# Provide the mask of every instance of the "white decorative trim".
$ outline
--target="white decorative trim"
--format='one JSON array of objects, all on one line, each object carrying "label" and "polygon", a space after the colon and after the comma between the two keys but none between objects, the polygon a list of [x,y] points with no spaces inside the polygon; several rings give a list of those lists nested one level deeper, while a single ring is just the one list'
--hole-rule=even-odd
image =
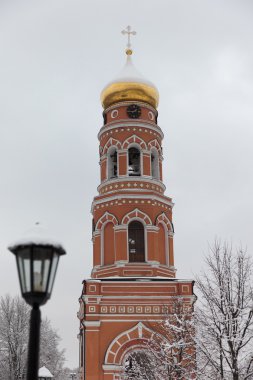
[{"label": "white decorative trim", "polygon": [[116,150],[121,148],[121,144],[120,141],[115,139],[116,138],[110,137],[106,143],[103,149],[103,155],[104,155],[108,152],[109,148],[114,147],[115,147]]},{"label": "white decorative trim", "polygon": [[118,365],[107,364],[103,364],[102,367],[104,371],[120,371],[122,370],[122,366]]},{"label": "white decorative trim", "polygon": [[154,113],[150,111],[149,110],[148,115],[149,119],[152,121],[154,121],[155,117]]},{"label": "white decorative trim", "polygon": [[[133,209],[135,210],[132,210],[122,217],[122,225],[128,225],[130,221],[135,220],[140,220],[145,223],[145,226],[150,225],[152,225],[152,222],[149,216],[148,215],[137,208]],[[147,219],[147,222],[144,220]]]},{"label": "white decorative trim", "polygon": [[[85,303],[86,304],[90,304],[90,303],[95,304],[99,304],[101,300],[101,296],[100,295],[88,294],[87,295],[83,295],[82,298]],[[95,299],[97,301],[89,302],[89,298]]]},{"label": "white decorative trim", "polygon": [[[147,151],[147,145],[145,141],[140,137],[134,134],[125,139],[122,143],[122,149],[130,149],[128,148],[136,144],[138,144],[136,145],[142,149],[142,151]],[[124,148],[125,144],[127,146]],[[129,141],[132,140],[131,142]]]},{"label": "white decorative trim", "polygon": [[157,125],[148,121],[143,122],[137,121],[139,122],[133,121],[129,121],[129,119],[124,119],[126,120],[122,120],[119,122],[117,121],[109,123],[105,126],[102,126],[98,134],[98,138],[100,141],[101,136],[103,133],[108,132],[114,129],[121,128],[125,129],[129,127],[140,127],[151,130],[155,132],[159,135],[160,135],[161,141],[164,137],[164,135],[160,127]]},{"label": "white decorative trim", "polygon": [[[173,285],[176,283],[193,283],[196,281],[193,279],[184,279],[170,278],[166,276],[166,277],[162,278],[168,280],[168,284],[169,282],[172,286]],[[104,283],[106,282],[103,282],[103,278],[90,278],[85,281],[87,285],[88,284],[91,282],[95,282]],[[154,284],[155,286],[158,282],[159,284],[159,279],[154,283],[153,280],[157,277],[151,276],[153,277],[148,277],[144,279],[148,282],[153,282]],[[117,284],[121,283],[126,285],[126,281],[125,281],[123,276],[122,278],[122,282],[120,277],[118,277],[117,280]],[[142,265],[145,269],[145,265],[149,264],[147,263],[133,263],[134,265],[139,264],[140,268]],[[106,283],[111,285],[114,284],[115,286],[115,281],[110,282],[107,278]],[[133,280],[130,285],[130,280],[128,284],[130,286],[132,286],[137,281]],[[161,283],[166,283],[162,280],[161,278]],[[129,268],[131,267],[130,263],[128,263]],[[141,279],[142,280],[145,278]]]},{"label": "white decorative trim", "polygon": [[160,265],[160,262],[158,261],[149,261],[149,263],[153,266],[151,267],[156,267]]},{"label": "white decorative trim", "polygon": [[149,151],[153,150],[151,149],[154,148],[159,152],[159,156],[162,156],[162,149],[160,144],[156,138],[154,139],[148,143]]},{"label": "white decorative trim", "polygon": [[[163,190],[164,191],[166,190],[166,186],[163,183],[163,182],[157,179],[151,179],[151,176],[126,176],[127,175],[124,176],[125,180],[124,182],[141,182],[148,183],[155,186],[160,186]],[[98,192],[104,185],[109,186],[113,184],[118,182],[122,182],[122,178],[113,178],[115,179],[106,180],[101,183],[97,188]]]},{"label": "white decorative trim", "polygon": [[151,225],[146,227],[147,229],[147,231],[156,232],[160,231],[159,230],[159,228],[157,226]]},{"label": "white decorative trim", "polygon": [[82,324],[86,327],[100,327],[101,325],[101,321],[83,321]]},{"label": "white decorative trim", "polygon": [[119,110],[115,109],[111,111],[110,115],[112,119],[113,119],[117,117],[119,112],[117,111]]},{"label": "white decorative trim", "polygon": [[[95,229],[95,231],[101,231],[106,223],[108,222],[112,222],[114,225],[114,226],[118,224],[117,218],[113,214],[106,211],[99,219],[96,224]],[[98,227],[101,222],[101,228]]]},{"label": "white decorative trim", "polygon": [[124,267],[127,263],[128,265],[128,261],[126,260],[118,260],[120,261],[116,261],[115,263],[117,267]]},{"label": "white decorative trim", "polygon": [[[129,194],[118,194],[116,195],[111,195],[105,198],[99,199],[98,199],[92,203],[91,212],[93,212],[95,206],[105,203],[117,200],[128,199],[145,199],[147,200],[160,202],[164,204],[169,207],[173,208],[175,204],[162,196],[156,195],[152,195],[152,196],[144,194],[143,195],[139,194],[133,194],[135,195]],[[137,190],[139,189],[135,189],[135,191]]]},{"label": "white decorative trim", "polygon": [[143,328],[143,326],[141,322],[138,324],[138,334],[139,338],[142,338]]},{"label": "white decorative trim", "polygon": [[118,154],[120,155],[124,155],[129,151],[126,149],[122,149],[122,148],[118,150]]},{"label": "white decorative trim", "polygon": [[[191,299],[191,297],[195,297],[196,296],[188,295],[179,295],[175,293],[170,293],[170,295],[156,295],[156,293],[152,294],[154,295],[137,295],[127,296],[120,295],[116,296],[110,295],[104,295],[102,296],[104,301],[106,300],[110,302],[112,300],[128,300],[133,301],[131,300],[139,301],[140,299],[145,300],[148,302],[152,305],[154,305],[154,296],[158,305],[160,305],[159,300],[165,300],[169,301],[178,298],[187,298]],[[144,277],[142,281],[144,285],[145,284],[144,280],[146,279]],[[159,287],[161,287],[161,283],[160,282]],[[133,287],[133,284],[130,286]],[[167,290],[171,290],[169,289],[167,288]],[[139,288],[139,283],[138,286]]]},{"label": "white decorative trim", "polygon": [[89,287],[89,291],[92,292],[96,292],[96,285],[90,284]]},{"label": "white decorative trim", "polygon": [[168,231],[172,231],[173,233],[173,227],[172,223],[165,213],[163,212],[157,216],[156,221],[156,223],[157,227],[159,223],[161,223],[165,224],[166,227]]},{"label": "white decorative trim", "polygon": [[127,225],[122,225],[121,224],[114,226],[114,228],[115,232],[124,231],[128,230],[127,229]]},{"label": "white decorative trim", "polygon": [[[128,342],[129,342],[136,339],[131,339],[129,334],[133,331],[136,330],[138,331],[138,335],[139,339],[143,339],[143,330],[147,332],[152,336],[155,334],[159,336],[159,337],[162,341],[167,343],[167,340],[160,334],[149,328],[144,324],[140,322],[133,327],[128,330],[124,331],[120,334],[114,338],[114,339],[110,344],[107,349],[105,357],[105,361],[104,363],[108,365],[108,364],[112,365],[116,363],[108,363],[109,355],[113,355],[114,361],[115,362],[116,357],[118,353],[127,342],[124,342],[123,346],[119,346],[116,350],[112,351],[112,349],[114,345],[122,336],[126,336],[128,338]],[[118,364],[122,362],[122,356],[126,354],[125,353],[124,351],[121,356],[120,360]],[[134,345],[136,346],[140,345],[138,343]]]},{"label": "white decorative trim", "polygon": [[[107,289],[105,292],[104,288],[108,288],[108,285],[106,286],[102,286],[102,287],[101,291],[106,293],[107,294],[113,294],[118,293],[119,294],[123,292],[126,288],[126,286],[125,285],[121,286],[117,285],[117,292],[115,287],[112,287],[111,290]],[[175,295],[177,294],[177,290],[175,286],[175,288],[174,291],[172,287],[168,288],[163,287],[165,288],[161,291],[158,292],[165,295],[167,294],[171,294]],[[152,283],[152,287],[149,288],[151,289],[146,289],[145,291],[141,291],[143,295],[153,293],[155,294],[155,289],[161,287],[161,284],[154,286]],[[144,297],[142,295],[138,297],[140,298]],[[134,286],[132,285],[129,287],[131,288]],[[140,284],[138,284],[138,287],[140,287]],[[125,296],[121,295],[123,299],[123,297]],[[171,290],[171,292],[168,291]],[[163,298],[162,295],[161,298]],[[153,288],[153,292],[152,290]]]}]

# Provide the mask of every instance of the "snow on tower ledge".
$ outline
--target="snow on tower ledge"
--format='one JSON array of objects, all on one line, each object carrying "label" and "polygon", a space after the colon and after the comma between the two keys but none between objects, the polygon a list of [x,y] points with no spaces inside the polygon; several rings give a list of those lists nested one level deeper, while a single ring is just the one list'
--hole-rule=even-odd
[{"label": "snow on tower ledge", "polygon": [[127,53],[127,60],[125,65],[119,75],[113,80],[106,85],[102,91],[101,96],[101,101],[102,105],[105,109],[114,104],[123,101],[138,101],[145,102],[149,104],[155,108],[157,108],[159,100],[159,94],[157,89],[155,85],[140,74],[133,64],[132,62],[131,55]]}]

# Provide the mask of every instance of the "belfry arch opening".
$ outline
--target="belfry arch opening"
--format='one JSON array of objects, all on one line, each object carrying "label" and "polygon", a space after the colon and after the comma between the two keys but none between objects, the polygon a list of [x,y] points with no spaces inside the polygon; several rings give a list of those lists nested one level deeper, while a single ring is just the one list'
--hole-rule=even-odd
[{"label": "belfry arch opening", "polygon": [[145,244],[144,231],[144,227],[142,223],[136,220],[131,222],[128,226],[128,244],[129,258],[129,262],[145,262]]},{"label": "belfry arch opening", "polygon": [[118,158],[117,149],[114,147],[112,147],[108,152],[107,164],[108,168],[108,179],[117,178],[118,174]]},{"label": "belfry arch opening", "polygon": [[157,179],[161,178],[160,177],[159,170],[159,160],[158,151],[156,149],[152,149],[151,152],[151,174],[152,178]]},{"label": "belfry arch opening", "polygon": [[128,149],[128,175],[131,176],[140,176],[141,174],[141,164],[140,160],[141,156],[140,151],[139,149],[135,147],[132,147]]}]

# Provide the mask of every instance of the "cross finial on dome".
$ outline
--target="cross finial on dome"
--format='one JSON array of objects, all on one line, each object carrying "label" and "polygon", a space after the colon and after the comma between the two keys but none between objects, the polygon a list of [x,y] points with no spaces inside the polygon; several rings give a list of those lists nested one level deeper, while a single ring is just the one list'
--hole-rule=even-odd
[{"label": "cross finial on dome", "polygon": [[126,29],[122,30],[122,32],[120,32],[124,35],[127,34],[128,40],[127,44],[126,53],[127,55],[131,55],[133,51],[132,52],[131,43],[131,35],[136,35],[136,31],[132,31],[131,28],[131,26],[127,26]]}]

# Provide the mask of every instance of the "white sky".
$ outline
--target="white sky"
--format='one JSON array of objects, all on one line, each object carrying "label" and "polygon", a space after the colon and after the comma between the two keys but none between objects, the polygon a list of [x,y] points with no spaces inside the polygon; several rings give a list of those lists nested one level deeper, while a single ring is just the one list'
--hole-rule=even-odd
[{"label": "white sky", "polygon": [[175,256],[179,279],[191,277],[201,269],[208,244],[217,236],[247,247],[252,255],[253,183],[252,175],[253,161],[253,54],[252,50],[253,24],[253,4],[251,0],[120,0],[42,0],[0,0],[0,265],[0,295],[20,293],[14,256],[6,250],[7,244],[38,221],[59,236],[67,248],[68,254],[61,259],[51,300],[42,309],[43,316],[48,316],[62,338],[62,347],[66,348],[67,367],[78,366],[78,322],[76,315],[82,280],[90,275],[92,264],[91,221],[90,206],[99,183],[98,146],[97,134],[102,124],[102,110],[99,98],[102,89],[121,69],[125,62],[124,52],[126,40],[119,32],[129,24],[139,33],[134,39],[134,64],[142,74],[155,83],[160,92],[159,123],[165,134],[164,145],[164,181],[167,187],[166,194],[174,198]]}]

